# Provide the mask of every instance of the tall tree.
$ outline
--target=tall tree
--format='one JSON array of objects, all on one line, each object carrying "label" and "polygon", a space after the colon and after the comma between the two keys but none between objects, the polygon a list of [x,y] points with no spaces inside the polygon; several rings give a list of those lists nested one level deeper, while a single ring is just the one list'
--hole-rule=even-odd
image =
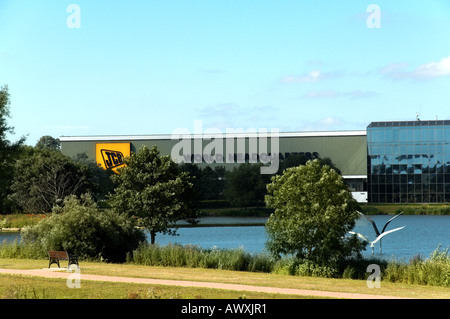
[{"label": "tall tree", "polygon": [[232,205],[245,208],[255,205],[258,206],[263,203],[266,192],[266,185],[269,181],[270,175],[260,173],[260,164],[244,163],[231,171],[226,173],[226,183],[224,193],[226,198]]},{"label": "tall tree", "polygon": [[357,238],[345,236],[354,227],[355,221],[359,216],[357,212],[359,206],[352,196],[340,175],[328,165],[321,165],[320,160],[312,160],[301,166],[286,169],[282,175],[277,175],[272,178],[272,183],[267,186],[268,192],[265,199],[267,206],[275,210],[266,223],[266,230],[268,234],[267,248],[275,255],[288,254],[322,263],[336,262],[353,255],[359,256],[360,251],[363,247]]},{"label": "tall tree", "polygon": [[88,167],[80,163],[75,162],[68,157],[63,155],[61,152],[47,149],[40,149],[28,147],[24,155],[15,163],[15,170],[21,174],[15,174],[11,188],[12,193],[9,197],[13,200],[24,210],[31,213],[50,212],[55,205],[61,204],[66,196],[73,195],[80,195],[89,192],[90,194],[95,187],[92,182],[91,173]]},{"label": "tall tree", "polygon": [[14,132],[12,127],[8,126],[7,122],[7,118],[10,117],[9,109],[10,105],[10,98],[8,90],[8,86],[4,85],[0,90],[0,213],[11,212],[12,202],[7,198],[10,193],[10,188],[14,174],[14,163],[22,145],[26,139],[23,137],[18,141],[12,144],[7,138],[7,134]]},{"label": "tall tree", "polygon": [[156,233],[176,234],[176,221],[185,220],[191,223],[195,223],[196,211],[190,204],[192,192],[192,184],[188,173],[180,171],[179,165],[172,161],[170,156],[161,156],[157,147],[149,148],[145,146],[124,160],[126,165],[118,170],[118,174],[113,176],[113,180],[118,185],[110,199],[111,206],[117,211],[126,213],[130,216],[134,216],[140,219],[142,226],[150,232],[151,243],[155,244]]},{"label": "tall tree", "polygon": [[57,138],[53,138],[52,136],[46,135],[44,136],[42,136],[36,144],[35,147],[41,149],[60,150],[61,146],[61,143],[59,139]]},{"label": "tall tree", "polygon": [[[284,171],[284,170],[291,167],[295,167],[301,165],[305,165],[309,160],[315,159],[310,157],[304,154],[292,154],[279,164],[279,169],[277,173],[279,175],[281,175]],[[340,174],[341,174],[341,172],[335,165],[332,161],[331,158],[327,157],[323,158],[318,157],[316,158],[320,163],[322,165],[327,165],[331,167],[333,169]]]},{"label": "tall tree", "polygon": [[195,193],[195,201],[208,200],[217,200],[222,199],[225,185],[225,167],[221,166],[216,166],[214,169],[209,166],[201,168],[198,164],[190,163],[184,163],[180,165],[181,171],[186,172],[192,177],[193,189]]}]

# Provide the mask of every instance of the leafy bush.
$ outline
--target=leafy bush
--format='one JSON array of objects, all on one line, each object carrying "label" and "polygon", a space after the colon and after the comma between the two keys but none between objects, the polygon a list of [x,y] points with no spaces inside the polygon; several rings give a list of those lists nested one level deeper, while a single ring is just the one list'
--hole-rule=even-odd
[{"label": "leafy bush", "polygon": [[359,205],[352,196],[341,175],[327,165],[323,166],[317,159],[300,166],[286,169],[283,174],[272,178],[272,183],[267,185],[268,193],[265,198],[266,206],[275,210],[269,217],[265,226],[268,236],[266,247],[274,256],[291,255],[301,259],[307,259],[317,264],[332,264],[353,256],[360,256],[362,250],[366,244],[355,237],[346,236],[348,232],[352,230],[358,217]]},{"label": "leafy bush", "polygon": [[24,230],[23,239],[26,244],[33,243],[45,250],[65,250],[73,254],[77,254],[82,258],[100,259],[112,262],[120,262],[124,261],[126,257],[126,253],[136,248],[140,242],[145,240],[145,236],[141,230],[137,229],[131,219],[120,214],[108,210],[102,211],[98,210],[94,202],[90,196],[82,196],[80,201],[74,196],[70,196],[65,199],[64,206],[55,208],[51,216],[43,220],[36,225]]},{"label": "leafy bush", "polygon": [[336,268],[329,266],[324,266],[316,264],[311,261],[306,259],[296,267],[295,271],[295,275],[304,276],[320,277],[331,278],[337,278],[338,276],[338,272]]},{"label": "leafy bush", "polygon": [[276,274],[287,275],[295,275],[295,270],[299,263],[297,258],[290,256],[286,256],[288,257],[281,258],[277,260],[273,267],[273,268],[272,272]]}]

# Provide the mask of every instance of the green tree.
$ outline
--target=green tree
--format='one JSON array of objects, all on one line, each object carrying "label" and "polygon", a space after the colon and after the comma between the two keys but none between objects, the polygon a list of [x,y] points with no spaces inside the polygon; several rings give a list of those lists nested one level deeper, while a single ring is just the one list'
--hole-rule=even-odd
[{"label": "green tree", "polygon": [[118,185],[110,199],[111,206],[116,210],[138,218],[144,228],[148,230],[151,240],[151,244],[155,243],[156,233],[167,233],[172,235],[176,234],[176,221],[185,220],[193,224],[198,213],[191,205],[190,201],[192,194],[192,184],[188,173],[180,171],[179,165],[172,161],[170,156],[161,156],[156,146],[150,149],[144,145],[138,152],[124,159],[126,166],[118,170],[118,174],[113,176],[114,182]]},{"label": "green tree", "polygon": [[20,173],[15,174],[11,187],[12,193],[10,197],[16,204],[24,210],[30,213],[46,213],[51,211],[55,205],[61,204],[65,197],[72,195],[79,195],[90,192],[96,187],[91,178],[91,172],[87,166],[75,162],[60,152],[48,149],[40,149],[28,147],[24,149],[23,154],[17,161],[15,165],[15,170]]},{"label": "green tree", "polygon": [[10,193],[10,188],[14,174],[14,164],[16,159],[25,140],[24,136],[18,141],[12,144],[7,138],[7,134],[14,132],[12,127],[8,126],[7,119],[10,115],[9,111],[10,103],[10,98],[7,85],[5,85],[0,90],[0,213],[11,212],[12,204],[8,197]]},{"label": "green tree", "polygon": [[61,146],[61,144],[60,140],[51,136],[45,135],[46,136],[42,136],[36,144],[35,147],[41,149],[60,150]]},{"label": "green tree", "polygon": [[224,190],[225,197],[232,205],[245,208],[255,205],[259,206],[264,200],[264,196],[266,193],[266,185],[269,181],[270,175],[260,173],[260,164],[243,163],[231,171],[226,173],[226,178],[225,192]]},{"label": "green tree", "polygon": [[[306,154],[292,154],[280,163],[278,172],[277,174],[281,175],[284,171],[286,169],[292,167],[296,167],[300,165],[304,165],[310,160],[312,160],[311,156],[307,156]],[[322,165],[327,165],[334,169],[335,170],[340,174],[342,173],[341,172],[335,165],[329,157],[324,157],[326,158],[316,158],[321,164]]]},{"label": "green tree", "polygon": [[73,254],[77,254],[82,258],[92,258],[105,260],[111,262],[124,262],[127,254],[138,247],[139,243],[145,241],[145,236],[142,231],[136,228],[133,220],[123,214],[119,214],[110,210],[98,211],[94,200],[88,195],[81,195],[79,200],[76,196],[68,196],[60,206],[55,206],[53,212],[49,217],[44,219],[36,225],[24,230],[22,237],[26,243],[34,244],[42,250],[65,250]]},{"label": "green tree", "polygon": [[267,206],[274,209],[266,224],[266,229],[268,236],[267,247],[274,255],[287,254],[321,263],[337,262],[351,256],[359,256],[363,245],[354,237],[345,236],[353,228],[358,215],[359,205],[353,198],[341,176],[327,165],[321,165],[319,160],[309,161],[304,165],[287,169],[283,175],[277,175],[272,178],[272,182],[267,186],[268,192],[265,198]]},{"label": "green tree", "polygon": [[81,165],[86,167],[88,171],[86,177],[90,186],[90,192],[96,202],[99,203],[99,201],[105,201],[108,195],[113,192],[114,188],[114,184],[111,178],[111,176],[115,174],[113,170],[109,168],[104,170],[95,160],[88,157],[86,153],[78,153],[71,159],[75,162]]},{"label": "green tree", "polygon": [[214,169],[209,166],[205,166],[201,171],[200,180],[199,182],[203,201],[204,200],[218,200],[222,198],[225,186],[225,176],[226,174],[224,166],[216,166]]}]

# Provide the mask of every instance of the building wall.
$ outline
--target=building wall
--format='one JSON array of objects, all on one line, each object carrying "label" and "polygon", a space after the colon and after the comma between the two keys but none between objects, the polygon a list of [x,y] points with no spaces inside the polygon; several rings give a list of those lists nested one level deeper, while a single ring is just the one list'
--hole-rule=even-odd
[{"label": "building wall", "polygon": [[369,177],[368,183],[369,201],[373,203],[441,203],[450,201],[450,121],[407,121],[403,122],[372,122],[367,129]]},{"label": "building wall", "polygon": [[[279,133],[279,153],[278,158],[282,160],[291,154],[302,153],[312,157],[318,156],[322,158],[329,157],[340,170],[344,176],[367,178],[367,147],[365,131],[351,131],[349,132],[325,132],[303,133]],[[84,153],[91,159],[96,160],[96,145],[111,143],[130,143],[131,152],[135,152],[144,145],[151,147],[156,145],[162,155],[171,155],[172,150],[181,140],[172,140],[170,135],[154,136],[103,136],[81,137],[60,137],[62,153],[71,157],[79,153]],[[238,138],[232,138],[234,146],[235,163],[227,163],[227,158],[223,158],[225,163],[215,163],[211,165],[222,165],[229,169],[238,165],[236,155],[241,154],[240,158],[248,158],[252,156],[249,144],[252,143],[249,138],[245,138],[245,149],[242,153],[238,146]],[[201,141],[201,149],[204,150],[213,140],[197,139],[190,135],[191,154],[195,154],[195,141]],[[271,153],[273,140],[267,137],[267,153]],[[224,136],[223,149],[222,154],[226,154],[226,140],[230,137]],[[198,153],[195,158],[191,155],[191,161],[202,157]],[[260,138],[256,137],[256,143],[259,147]],[[205,162],[200,165],[207,165]],[[257,153],[261,153],[258,148]]]}]

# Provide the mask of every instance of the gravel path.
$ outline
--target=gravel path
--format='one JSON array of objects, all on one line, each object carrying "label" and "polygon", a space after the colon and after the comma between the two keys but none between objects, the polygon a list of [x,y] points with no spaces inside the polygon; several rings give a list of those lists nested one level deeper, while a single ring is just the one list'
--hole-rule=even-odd
[{"label": "gravel path", "polygon": [[[198,287],[230,290],[275,293],[306,296],[323,297],[351,299],[402,299],[402,298],[391,296],[351,293],[325,291],[285,288],[267,287],[235,284],[206,282],[189,281],[179,280],[169,280],[142,278],[107,276],[98,275],[80,274],[80,281],[86,280],[131,283],[138,283],[158,285],[166,285],[186,287]],[[45,277],[50,278],[60,278],[65,279],[74,274],[65,270],[65,268],[46,268],[42,269],[29,270],[11,269],[0,269],[0,273],[4,274],[8,274]]]}]

